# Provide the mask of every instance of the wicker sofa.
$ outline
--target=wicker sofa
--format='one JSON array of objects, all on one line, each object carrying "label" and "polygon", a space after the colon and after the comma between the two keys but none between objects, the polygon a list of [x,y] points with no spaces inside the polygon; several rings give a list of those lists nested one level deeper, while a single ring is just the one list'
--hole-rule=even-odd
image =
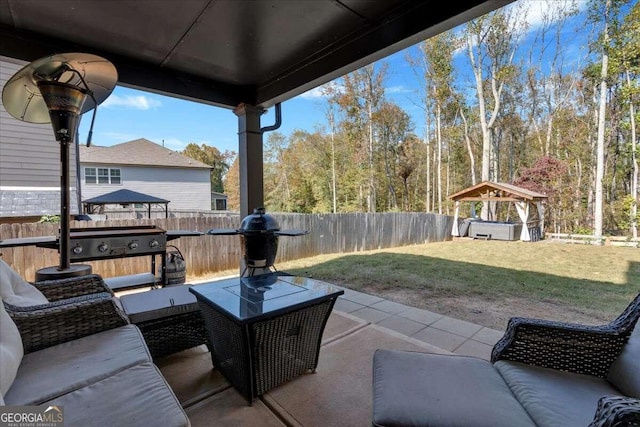
[{"label": "wicker sofa", "polygon": [[[74,426],[97,426],[110,425],[143,426],[153,425],[172,426],[189,426],[190,422],[175,395],[154,363],[139,328],[129,322],[112,294],[98,275],[36,283],[32,284],[48,302],[31,306],[20,306],[3,301],[0,307],[0,404],[13,406],[45,405],[63,408],[65,425]],[[0,281],[6,280],[6,274],[0,274]],[[11,294],[8,299],[16,301]],[[5,285],[4,297],[8,292]]]},{"label": "wicker sofa", "polygon": [[522,318],[512,318],[503,337],[493,348],[491,362],[471,357],[388,350],[377,350],[374,355],[373,372],[373,426],[456,426],[493,427],[548,426],[569,427],[640,426],[640,326],[636,327],[640,311],[640,294],[616,320],[605,326],[588,326]]}]

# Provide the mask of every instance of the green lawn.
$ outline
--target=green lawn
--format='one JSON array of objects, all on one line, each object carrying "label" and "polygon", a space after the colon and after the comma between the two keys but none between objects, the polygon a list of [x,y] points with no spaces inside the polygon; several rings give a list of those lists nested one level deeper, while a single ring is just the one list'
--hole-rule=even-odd
[{"label": "green lawn", "polygon": [[326,255],[275,264],[279,269],[328,281],[361,291],[388,296],[397,292],[421,294],[414,305],[429,307],[428,300],[458,297],[463,305],[465,298],[495,302],[514,300],[553,304],[586,312],[598,312],[605,318],[614,318],[640,291],[640,250],[636,248],[566,244],[548,241],[532,243],[460,239],[453,241],[347,254]]}]

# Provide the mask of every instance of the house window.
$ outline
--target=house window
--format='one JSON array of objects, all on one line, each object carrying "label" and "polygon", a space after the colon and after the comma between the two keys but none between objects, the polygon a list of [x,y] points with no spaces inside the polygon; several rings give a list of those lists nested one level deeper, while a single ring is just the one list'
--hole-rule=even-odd
[{"label": "house window", "polygon": [[227,209],[226,204],[227,200],[225,199],[214,199],[215,205],[213,210],[225,210]]},{"label": "house window", "polygon": [[95,184],[97,183],[96,172],[96,168],[85,168],[85,180],[86,184]]},{"label": "house window", "polygon": [[108,184],[117,185],[121,184],[121,170],[114,168],[100,168],[87,167],[85,170],[85,184]]},{"label": "house window", "polygon": [[120,169],[109,169],[110,173],[110,184],[118,185],[121,184],[121,173]]}]

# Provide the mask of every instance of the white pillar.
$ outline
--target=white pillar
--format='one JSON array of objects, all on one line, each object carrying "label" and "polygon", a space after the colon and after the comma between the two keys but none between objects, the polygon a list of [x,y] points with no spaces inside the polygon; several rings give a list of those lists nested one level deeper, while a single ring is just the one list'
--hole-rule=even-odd
[{"label": "white pillar", "polygon": [[545,215],[545,207],[541,200],[536,203],[540,220],[540,225],[539,223],[540,231],[540,237],[544,239],[544,235]]},{"label": "white pillar", "polygon": [[459,236],[459,228],[458,224],[459,214],[459,209],[460,203],[461,202],[457,201],[455,202],[454,219],[452,229],[452,236],[457,237]]},{"label": "white pillar", "polygon": [[522,229],[521,233],[520,240],[525,241],[530,241],[530,237],[527,223],[529,215],[529,203],[526,201],[514,202],[520,219],[522,223]]}]

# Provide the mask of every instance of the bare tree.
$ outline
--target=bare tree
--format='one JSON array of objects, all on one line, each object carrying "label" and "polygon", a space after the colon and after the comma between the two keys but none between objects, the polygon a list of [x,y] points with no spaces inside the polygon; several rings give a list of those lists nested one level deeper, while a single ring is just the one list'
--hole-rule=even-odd
[{"label": "bare tree", "polygon": [[[481,180],[486,181],[497,179],[496,172],[491,170],[492,160],[498,153],[493,152],[492,132],[500,111],[502,94],[508,82],[513,78],[515,70],[513,62],[518,40],[526,26],[525,21],[526,15],[521,7],[516,6],[512,8],[503,8],[483,16],[467,24],[465,32],[466,46],[468,55],[475,81],[479,112],[479,120],[482,131],[482,159]],[[484,220],[489,218],[489,207],[485,202],[483,206],[481,215]]]}]

